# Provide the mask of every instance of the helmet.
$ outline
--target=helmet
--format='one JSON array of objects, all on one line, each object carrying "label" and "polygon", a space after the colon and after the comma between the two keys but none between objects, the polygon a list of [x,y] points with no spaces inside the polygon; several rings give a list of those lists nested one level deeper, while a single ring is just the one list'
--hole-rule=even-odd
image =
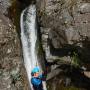
[{"label": "helmet", "polygon": [[40,68],[39,67],[35,67],[32,71],[31,73],[35,73],[40,71]]}]

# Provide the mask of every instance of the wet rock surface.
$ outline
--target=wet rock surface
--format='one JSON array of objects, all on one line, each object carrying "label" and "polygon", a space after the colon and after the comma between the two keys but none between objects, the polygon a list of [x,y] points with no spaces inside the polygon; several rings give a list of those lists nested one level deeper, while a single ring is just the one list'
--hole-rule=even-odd
[{"label": "wet rock surface", "polygon": [[7,16],[8,12],[8,10],[7,10],[11,5],[13,1],[7,0],[0,0],[0,90],[29,90],[28,88],[28,84],[26,83],[28,83],[25,70],[23,64],[22,54],[21,51],[20,40],[17,33],[16,28],[16,27],[13,23],[11,19]]}]

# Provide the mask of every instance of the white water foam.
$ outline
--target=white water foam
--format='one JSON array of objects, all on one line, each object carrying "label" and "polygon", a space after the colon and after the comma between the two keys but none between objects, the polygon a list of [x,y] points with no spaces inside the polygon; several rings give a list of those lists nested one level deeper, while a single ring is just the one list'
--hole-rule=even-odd
[{"label": "white water foam", "polygon": [[[39,67],[38,59],[37,58],[36,47],[37,35],[37,31],[36,16],[36,6],[35,5],[31,5],[23,11],[21,15],[21,19],[20,23],[21,27],[21,39],[23,51],[24,62],[28,77],[29,82],[31,89],[32,90],[33,90],[31,83],[31,73],[32,69],[36,66],[36,63]],[[46,86],[45,82],[43,82],[44,90],[46,90]]]}]

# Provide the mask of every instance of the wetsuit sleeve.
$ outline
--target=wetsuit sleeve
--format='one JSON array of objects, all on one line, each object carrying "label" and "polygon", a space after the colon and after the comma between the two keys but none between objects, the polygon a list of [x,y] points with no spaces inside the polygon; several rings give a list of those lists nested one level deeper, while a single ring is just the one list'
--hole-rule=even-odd
[{"label": "wetsuit sleeve", "polygon": [[46,81],[46,75],[42,74],[40,76],[39,74],[39,78],[43,81]]}]

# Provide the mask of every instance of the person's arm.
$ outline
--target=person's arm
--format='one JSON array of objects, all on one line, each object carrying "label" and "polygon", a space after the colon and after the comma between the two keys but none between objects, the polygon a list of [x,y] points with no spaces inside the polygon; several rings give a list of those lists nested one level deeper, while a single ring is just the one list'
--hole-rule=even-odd
[{"label": "person's arm", "polygon": [[44,74],[39,75],[39,77],[42,81],[46,81],[46,74],[42,73]]}]

